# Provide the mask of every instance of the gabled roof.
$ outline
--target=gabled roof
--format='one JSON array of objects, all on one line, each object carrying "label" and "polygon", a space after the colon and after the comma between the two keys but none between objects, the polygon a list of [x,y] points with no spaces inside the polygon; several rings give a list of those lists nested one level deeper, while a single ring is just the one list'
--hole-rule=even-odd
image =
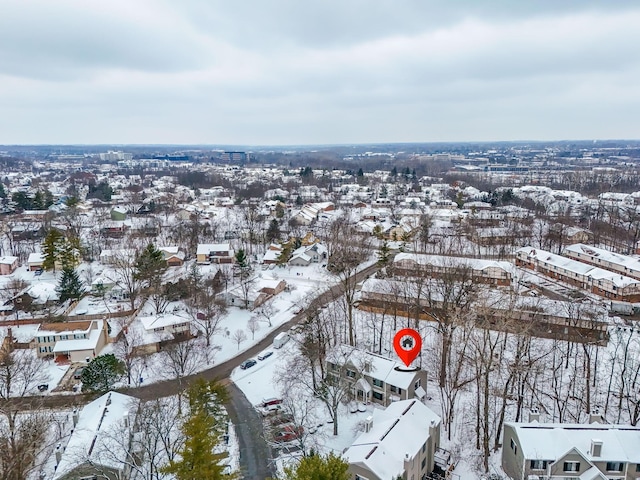
[{"label": "gabled roof", "polygon": [[[73,431],[52,480],[57,480],[67,475],[88,460],[95,464],[120,470],[123,465],[114,461],[114,457],[126,459],[127,452],[122,451],[122,446],[117,442],[112,440],[109,434],[110,430],[117,428],[129,411],[135,399],[129,396],[115,392],[109,392],[84,406],[78,417],[78,422]],[[110,455],[103,455],[106,448],[112,451]]]},{"label": "gabled roof", "polygon": [[380,479],[387,479],[396,478],[404,472],[404,461],[406,453],[412,457],[419,451],[430,435],[430,427],[436,427],[440,422],[440,418],[426,406],[417,400],[405,400],[392,403],[384,410],[375,410],[373,414],[373,423],[370,431],[362,433],[345,453],[344,458],[351,464],[358,465],[372,472]]},{"label": "gabled roof", "polygon": [[[575,449],[586,459],[590,461],[615,461],[640,463],[640,427],[621,425],[595,424],[542,424],[536,422],[532,423],[506,423],[516,432],[525,459],[556,460],[566,455],[571,449]],[[591,441],[595,439],[602,441],[601,455],[597,457],[590,456]]]}]

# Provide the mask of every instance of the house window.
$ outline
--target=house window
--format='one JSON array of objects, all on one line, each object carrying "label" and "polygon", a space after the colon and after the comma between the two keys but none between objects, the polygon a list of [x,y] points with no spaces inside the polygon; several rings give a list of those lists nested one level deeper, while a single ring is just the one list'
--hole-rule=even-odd
[{"label": "house window", "polygon": [[382,393],[373,391],[375,392],[372,392],[372,396],[375,400],[382,401],[384,397]]},{"label": "house window", "polygon": [[350,378],[355,378],[356,374],[354,371],[350,370],[346,370],[346,376]]},{"label": "house window", "polygon": [[621,462],[607,462],[606,466],[606,470],[610,472],[622,472],[623,470],[623,463]]},{"label": "house window", "polygon": [[424,470],[426,465],[426,457],[424,458],[423,459],[421,463],[421,469]]},{"label": "house window", "polygon": [[415,383],[414,384],[414,389],[418,389],[421,385],[421,379],[417,379]]},{"label": "house window", "polygon": [[564,472],[578,472],[580,469],[580,462],[571,461],[569,462],[564,462],[563,469]]},{"label": "house window", "polygon": [[373,386],[381,388],[384,386],[384,382],[382,380],[376,379],[374,379],[372,380]]},{"label": "house window", "polygon": [[635,471],[638,472],[640,472],[640,464],[637,464],[636,467]]},{"label": "house window", "polygon": [[425,442],[422,447],[422,452],[423,454],[426,450],[426,447],[427,443]]},{"label": "house window", "polygon": [[547,462],[543,460],[531,460],[530,462],[530,466],[531,470],[545,470],[547,466]]},{"label": "house window", "polygon": [[510,447],[515,452],[513,453],[517,455],[517,445],[512,438],[510,441]]}]

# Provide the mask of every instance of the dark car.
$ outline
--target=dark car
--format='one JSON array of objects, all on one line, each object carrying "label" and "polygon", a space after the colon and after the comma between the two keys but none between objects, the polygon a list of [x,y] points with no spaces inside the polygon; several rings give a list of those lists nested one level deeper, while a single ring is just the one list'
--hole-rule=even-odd
[{"label": "dark car", "polygon": [[35,270],[35,273],[34,271],[35,276],[39,276],[43,273],[43,269],[37,269],[39,270]]},{"label": "dark car", "polygon": [[249,359],[242,363],[240,366],[241,369],[246,369],[251,367],[257,364],[257,361],[253,359]]},{"label": "dark car", "polygon": [[84,367],[79,367],[75,372],[73,378],[77,380],[81,379],[82,374],[84,370]]},{"label": "dark car", "polygon": [[44,391],[48,390],[49,386],[48,384],[41,384],[37,386],[37,387],[40,392],[44,392]]},{"label": "dark car", "polygon": [[258,356],[258,360],[264,360],[267,358],[268,358],[273,355],[273,351],[267,351],[265,352],[264,352]]}]

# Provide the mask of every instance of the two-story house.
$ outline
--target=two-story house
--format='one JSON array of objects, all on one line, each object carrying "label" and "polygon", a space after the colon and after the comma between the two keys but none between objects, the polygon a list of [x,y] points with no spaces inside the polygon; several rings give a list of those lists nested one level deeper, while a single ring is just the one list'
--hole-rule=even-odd
[{"label": "two-story house", "polygon": [[41,325],[36,333],[31,345],[39,357],[54,356],[58,359],[63,359],[73,362],[84,362],[88,358],[95,358],[107,343],[108,334],[105,320],[89,320],[87,321],[77,321],[59,322]]},{"label": "two-story house", "polygon": [[226,263],[233,263],[234,259],[234,251],[229,243],[225,243],[221,244],[198,244],[196,255],[197,255],[197,263],[202,264],[208,264],[215,263],[219,264]]},{"label": "two-story house", "polygon": [[420,480],[433,471],[435,464],[435,454],[440,442],[440,418],[421,402],[414,399],[395,402],[383,410],[377,408],[365,423],[365,430],[344,453],[344,458],[349,464],[349,471],[352,480],[385,480],[401,478],[408,480]]},{"label": "two-story house", "polygon": [[327,371],[329,375],[337,376],[352,384],[352,396],[355,400],[367,403],[372,402],[387,406],[393,402],[417,398],[422,401],[426,396],[427,374],[423,369],[408,369],[403,365],[391,359],[342,344],[327,355]]},{"label": "two-story house", "polygon": [[619,480],[631,480],[640,478],[640,427],[594,423],[590,424],[548,424],[535,422],[527,423],[506,423],[504,429],[504,437],[502,453],[502,467],[512,480]]}]

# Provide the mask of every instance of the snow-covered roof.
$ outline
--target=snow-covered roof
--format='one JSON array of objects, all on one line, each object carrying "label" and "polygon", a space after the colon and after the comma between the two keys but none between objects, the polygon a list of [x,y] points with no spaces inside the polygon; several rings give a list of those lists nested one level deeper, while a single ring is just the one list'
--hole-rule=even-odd
[{"label": "snow-covered roof", "polygon": [[516,270],[515,266],[509,262],[505,261],[488,260],[459,257],[419,254],[407,253],[398,253],[394,259],[394,263],[406,260],[413,262],[419,265],[430,265],[442,268],[446,268],[467,267],[479,271],[489,268],[498,268],[510,273],[515,274]]},{"label": "snow-covered roof", "polygon": [[12,256],[4,256],[0,257],[0,264],[4,264],[11,265],[18,260],[18,257]]},{"label": "snow-covered roof", "polygon": [[39,304],[43,304],[49,301],[56,300],[60,297],[56,289],[57,285],[54,283],[42,281],[33,283],[27,290],[27,292],[34,302]]},{"label": "snow-covered roof", "polygon": [[[594,424],[548,424],[534,422],[530,423],[506,423],[516,431],[523,454],[525,459],[552,460],[558,459],[571,449],[575,448],[589,460],[598,462],[605,461],[617,461],[635,463],[640,463],[640,427],[635,427],[624,425]],[[602,440],[602,448],[600,457],[594,457],[590,455],[591,440]]]},{"label": "snow-covered roof", "polygon": [[327,361],[331,362],[337,365],[342,365],[347,362],[351,363],[355,368],[364,368],[363,374],[383,381],[388,384],[404,389],[409,389],[415,377],[415,371],[406,371],[403,365],[391,359],[369,352],[345,345],[341,345],[330,352],[327,356]]},{"label": "snow-covered roof", "polygon": [[[109,392],[84,406],[79,414],[77,423],[62,456],[52,480],[59,479],[67,475],[75,468],[89,460],[93,463],[117,469],[122,469],[122,462],[116,462],[114,458],[121,458],[126,459],[126,452],[123,452],[121,442],[114,441],[109,433],[121,424],[135,402],[135,398],[116,392]],[[109,454],[105,455],[106,448],[110,450]]]},{"label": "snow-covered roof", "polygon": [[164,314],[160,315],[140,317],[139,316],[139,320],[143,326],[147,331],[186,323],[191,321],[188,317],[180,316],[172,314]]},{"label": "snow-covered roof", "polygon": [[34,252],[36,253],[31,253],[28,258],[28,263],[40,263],[44,262],[45,258],[43,254],[39,252]]},{"label": "snow-covered roof", "polygon": [[198,244],[197,251],[197,255],[207,255],[213,252],[217,252],[232,251],[231,247],[229,243],[224,243],[220,244]]},{"label": "snow-covered roof", "polygon": [[515,254],[520,254],[535,259],[539,262],[551,266],[565,270],[565,271],[592,278],[594,280],[608,280],[618,288],[624,288],[633,285],[639,285],[640,281],[636,279],[614,272],[597,267],[569,258],[531,247],[524,247],[517,250]]},{"label": "snow-covered roof", "polygon": [[640,271],[640,259],[630,256],[616,253],[603,249],[578,243],[565,247],[565,251],[568,252],[590,257],[595,261],[598,260],[622,267],[625,267],[631,270]]},{"label": "snow-covered roof", "polygon": [[415,456],[430,436],[430,427],[434,427],[440,423],[440,418],[426,406],[417,400],[406,400],[392,403],[384,410],[374,410],[373,415],[373,423],[369,431],[362,433],[346,451],[343,457],[351,464],[358,465],[374,473],[377,478],[385,479],[396,478],[404,473],[404,465],[405,455]]},{"label": "snow-covered roof", "polygon": [[[95,350],[99,342],[100,337],[103,332],[103,320],[96,320],[96,328],[90,329],[88,337],[89,338],[61,340],[57,341],[53,349],[53,353],[61,353],[83,351]],[[99,352],[95,353],[99,355]]]}]

